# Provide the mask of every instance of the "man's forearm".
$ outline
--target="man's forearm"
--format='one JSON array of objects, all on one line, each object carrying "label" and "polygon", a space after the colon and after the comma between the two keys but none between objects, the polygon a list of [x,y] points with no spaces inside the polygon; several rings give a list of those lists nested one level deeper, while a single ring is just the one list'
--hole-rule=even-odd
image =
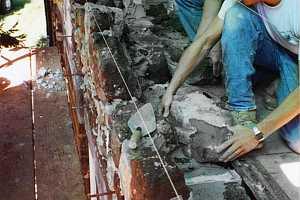
[{"label": "man's forearm", "polygon": [[217,42],[220,37],[222,31],[223,25],[223,21],[221,20],[217,17],[215,17],[214,22],[213,20],[212,24],[202,36],[198,38],[186,49],[179,62],[174,75],[168,88],[167,92],[174,94],[180,85],[185,81],[188,76],[194,69],[205,57],[208,53],[212,46]]},{"label": "man's forearm", "polygon": [[178,88],[186,79],[189,75],[194,69],[201,60],[207,55],[208,51],[209,45],[206,39],[207,38],[199,38],[197,42],[196,40],[190,47],[186,49],[181,58],[179,62],[174,75],[169,86],[168,90],[173,94],[175,93]]},{"label": "man's forearm", "polygon": [[[258,128],[265,134],[265,137],[267,137],[277,130],[283,126],[295,117],[300,114],[300,84],[279,106],[278,108],[277,108],[266,117],[263,121],[258,124]],[[298,67],[299,71],[298,76],[300,81],[300,59],[298,62]]]},{"label": "man's forearm", "polygon": [[265,137],[267,137],[280,128],[286,124],[295,117],[300,114],[300,87],[299,87],[293,91],[281,104],[262,121],[258,124],[258,128],[264,133]]},{"label": "man's forearm", "polygon": [[197,38],[203,34],[208,28],[211,23],[217,15],[221,7],[222,3],[222,1],[220,0],[206,0],[204,3],[203,9],[203,13],[201,21],[197,31],[196,39]]}]

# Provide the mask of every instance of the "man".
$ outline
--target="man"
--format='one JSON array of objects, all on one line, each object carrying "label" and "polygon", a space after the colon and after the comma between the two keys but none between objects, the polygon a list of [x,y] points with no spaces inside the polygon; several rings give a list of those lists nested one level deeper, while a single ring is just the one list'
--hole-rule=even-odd
[{"label": "man", "polygon": [[[299,77],[298,73],[300,66],[299,46],[300,26],[300,16],[299,12],[300,4],[300,0],[266,0],[262,2],[257,0],[248,0],[244,2],[250,6],[255,5],[251,10],[246,6],[235,0],[225,0],[221,9],[218,15],[201,37],[196,40],[186,51],[179,62],[178,68],[162,100],[162,111],[164,111],[164,117],[168,115],[170,105],[172,101],[172,96],[180,85],[194,68],[196,64],[202,60],[215,42],[220,38],[222,32],[222,45],[224,56],[223,64],[224,63],[228,103],[232,111],[233,118],[236,125],[233,129],[234,136],[218,148],[220,152],[225,151],[219,160],[226,162],[233,160],[258,147],[261,142],[281,127],[281,135],[291,149],[300,154],[300,132],[299,128],[300,100]],[[256,118],[254,95],[252,89],[251,77],[256,73],[253,64],[257,64],[265,67],[273,71],[279,71],[281,79],[277,93],[277,99],[280,105],[267,117],[258,124]]]}]

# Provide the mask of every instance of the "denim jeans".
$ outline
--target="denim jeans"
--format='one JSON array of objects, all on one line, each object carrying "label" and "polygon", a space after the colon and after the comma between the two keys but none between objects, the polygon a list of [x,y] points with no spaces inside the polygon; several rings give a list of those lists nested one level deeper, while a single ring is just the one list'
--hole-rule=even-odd
[{"label": "denim jeans", "polygon": [[176,12],[179,18],[181,23],[185,30],[185,31],[192,42],[197,33],[197,30],[201,20],[203,9],[204,0],[175,0],[176,6]]},{"label": "denim jeans", "polygon": [[[252,90],[252,79],[256,71],[253,65],[258,65],[264,67],[268,70],[275,72],[277,71],[280,75],[280,83],[277,92],[277,98],[279,105],[292,92],[297,88],[299,80],[298,79],[298,68],[296,56],[295,57],[285,49],[280,46],[270,38],[261,18],[240,5],[236,5],[227,12],[225,19],[223,32],[222,36],[223,58],[225,72],[225,82],[229,105],[234,110],[239,111],[243,111],[256,109],[254,94]],[[300,118],[297,116],[282,128],[281,131],[282,136],[289,144],[298,143],[300,142],[300,131],[299,127]]]}]

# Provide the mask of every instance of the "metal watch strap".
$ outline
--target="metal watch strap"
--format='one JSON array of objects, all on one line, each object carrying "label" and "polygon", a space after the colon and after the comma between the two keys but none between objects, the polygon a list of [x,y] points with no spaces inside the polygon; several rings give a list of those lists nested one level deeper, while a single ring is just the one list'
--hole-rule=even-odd
[{"label": "metal watch strap", "polygon": [[254,133],[255,137],[259,142],[263,142],[265,138],[264,139],[264,135],[255,125],[252,129]]}]

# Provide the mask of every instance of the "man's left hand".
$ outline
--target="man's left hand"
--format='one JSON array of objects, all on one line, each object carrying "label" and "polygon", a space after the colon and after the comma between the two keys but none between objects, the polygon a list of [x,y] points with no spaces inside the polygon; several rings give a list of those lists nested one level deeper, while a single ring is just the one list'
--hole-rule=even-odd
[{"label": "man's left hand", "polygon": [[259,143],[259,142],[255,137],[253,131],[249,128],[239,125],[232,128],[234,134],[229,140],[225,142],[216,149],[220,153],[224,151],[225,151],[219,160],[223,162],[225,162],[232,161],[241,156],[251,151],[256,148]]}]

